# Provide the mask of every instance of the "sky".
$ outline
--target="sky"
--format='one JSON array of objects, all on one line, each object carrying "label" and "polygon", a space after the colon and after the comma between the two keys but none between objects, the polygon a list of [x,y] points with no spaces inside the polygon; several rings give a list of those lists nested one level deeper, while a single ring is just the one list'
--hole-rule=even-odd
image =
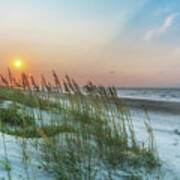
[{"label": "sky", "polygon": [[111,0],[37,0],[0,0],[0,71],[5,74],[7,67],[10,67],[16,75],[21,72],[13,67],[13,61],[18,58],[22,60],[24,65],[23,69],[26,73],[38,76],[42,73],[50,79],[51,70],[55,70],[61,78],[67,73],[81,84],[85,84],[89,80],[99,85],[112,85],[124,87],[169,87],[180,86],[180,0],[174,0]]}]

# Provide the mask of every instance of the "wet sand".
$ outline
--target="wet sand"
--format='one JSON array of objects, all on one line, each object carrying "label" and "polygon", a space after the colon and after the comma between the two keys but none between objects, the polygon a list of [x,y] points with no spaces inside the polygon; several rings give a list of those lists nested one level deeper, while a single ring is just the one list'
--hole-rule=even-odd
[{"label": "wet sand", "polygon": [[119,97],[119,101],[121,101],[125,103],[128,107],[131,107],[141,109],[147,109],[149,111],[156,111],[164,113],[180,114],[180,102],[174,102],[162,100],[154,99],[150,99],[130,97]]}]

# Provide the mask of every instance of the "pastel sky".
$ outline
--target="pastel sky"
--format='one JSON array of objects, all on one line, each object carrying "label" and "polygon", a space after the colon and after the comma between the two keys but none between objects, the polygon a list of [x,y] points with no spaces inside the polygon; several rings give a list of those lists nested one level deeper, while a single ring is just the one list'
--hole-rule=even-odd
[{"label": "pastel sky", "polygon": [[180,0],[72,0],[0,0],[0,71],[5,73],[7,66],[11,66],[14,59],[21,58],[25,63],[24,71],[38,76],[42,73],[48,76],[53,68],[61,77],[67,73],[81,83],[86,83],[89,79],[97,84],[112,85],[130,87],[152,87],[180,86]]}]

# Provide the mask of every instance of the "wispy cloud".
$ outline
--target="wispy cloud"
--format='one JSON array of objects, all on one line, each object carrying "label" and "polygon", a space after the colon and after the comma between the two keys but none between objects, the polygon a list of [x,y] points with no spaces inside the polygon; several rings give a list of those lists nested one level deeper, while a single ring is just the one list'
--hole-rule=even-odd
[{"label": "wispy cloud", "polygon": [[178,14],[177,13],[175,14],[169,15],[165,20],[162,26],[149,30],[145,35],[144,40],[148,41],[152,40],[154,36],[158,35],[167,31],[168,28],[172,25],[174,20]]}]

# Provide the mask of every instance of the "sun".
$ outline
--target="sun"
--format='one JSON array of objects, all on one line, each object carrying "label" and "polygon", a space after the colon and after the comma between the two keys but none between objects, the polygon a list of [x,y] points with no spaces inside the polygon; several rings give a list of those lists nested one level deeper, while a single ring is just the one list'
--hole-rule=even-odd
[{"label": "sun", "polygon": [[14,66],[17,68],[21,68],[22,66],[22,61],[19,59],[18,59],[14,61]]}]

